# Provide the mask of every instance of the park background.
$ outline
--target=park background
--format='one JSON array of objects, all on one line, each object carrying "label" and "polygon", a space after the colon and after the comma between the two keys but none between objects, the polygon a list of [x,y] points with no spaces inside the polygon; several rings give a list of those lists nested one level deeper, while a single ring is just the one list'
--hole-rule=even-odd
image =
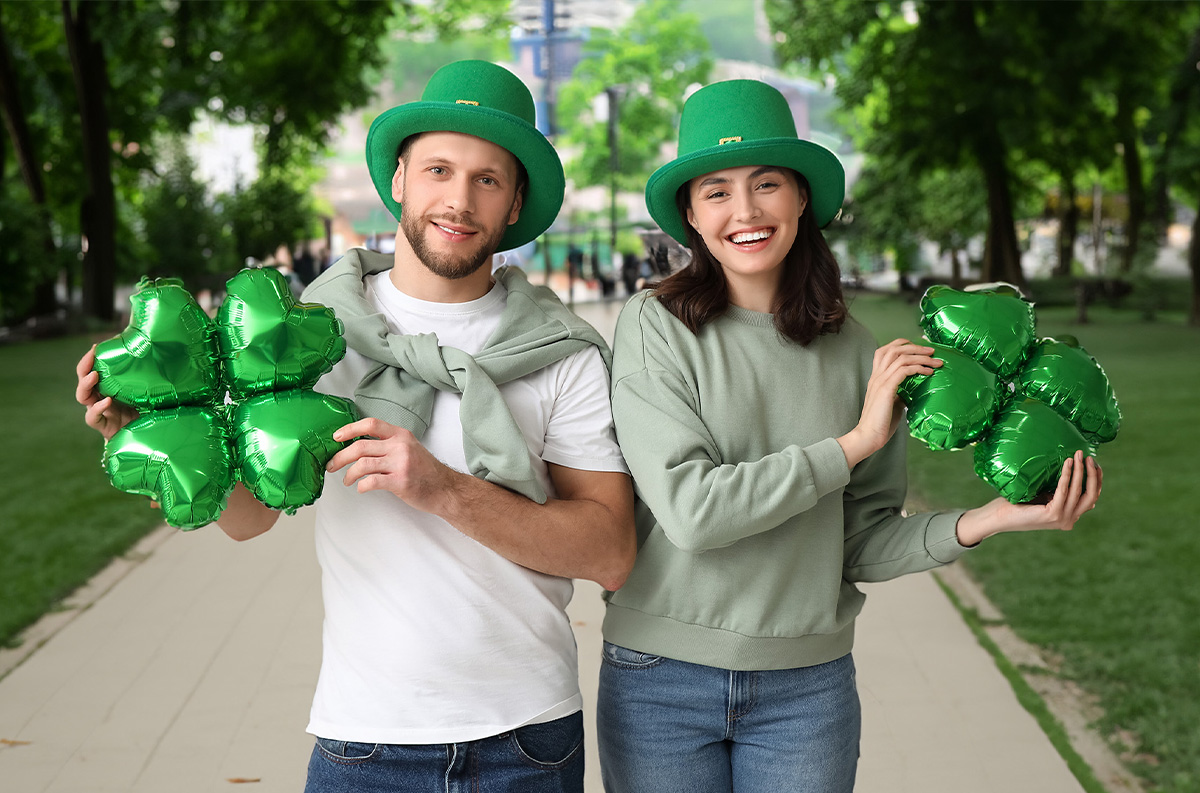
[{"label": "park background", "polygon": [[[681,100],[698,85],[735,76],[768,80],[786,93],[801,133],[838,152],[851,181],[843,213],[825,232],[840,257],[853,310],[882,339],[918,333],[916,300],[923,284],[1003,280],[1020,285],[1036,303],[1040,335],[1072,334],[1104,365],[1125,413],[1120,437],[1099,449],[1107,481],[1101,506],[1072,534],[996,537],[964,560],[1003,617],[962,611],[1065,757],[1074,751],[1040,692],[1043,677],[1068,688],[1088,709],[1090,725],[1150,791],[1200,791],[1200,596],[1194,452],[1200,439],[1200,244],[1200,4],[1194,2],[902,3],[664,0],[637,2],[167,2],[25,2],[0,5],[0,83],[6,132],[0,152],[0,394],[7,402],[0,469],[8,488],[0,508],[0,643],[19,647],[27,627],[159,523],[144,501],[112,490],[99,470],[101,440],[83,426],[73,395],[73,364],[89,344],[123,328],[131,285],[142,275],[180,277],[192,291],[218,301],[224,281],[251,259],[301,278],[355,244],[387,249],[395,227],[371,190],[361,153],[365,130],[378,112],[418,96],[430,73],[449,60],[475,56],[503,63],[525,79],[538,99],[539,119],[568,166],[568,197],[557,223],[539,244],[513,254],[571,301],[625,297],[622,269],[649,267],[663,239],[645,213],[640,191],[653,168],[670,158]],[[932,507],[981,503],[992,495],[971,471],[970,452],[932,453],[911,444],[912,504]],[[1024,668],[991,641],[997,627],[1010,628],[1052,660],[1046,667]],[[1075,773],[1090,791],[1104,788],[1075,756]]]}]

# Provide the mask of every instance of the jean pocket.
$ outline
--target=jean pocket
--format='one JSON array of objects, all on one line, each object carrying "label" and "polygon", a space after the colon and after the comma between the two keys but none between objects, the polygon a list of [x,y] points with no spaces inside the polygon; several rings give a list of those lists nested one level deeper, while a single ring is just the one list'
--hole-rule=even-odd
[{"label": "jean pocket", "polygon": [[378,744],[350,742],[317,737],[315,742],[322,756],[333,762],[345,765],[354,765],[370,761],[374,758],[379,748]]},{"label": "jean pocket", "polygon": [[512,731],[510,738],[513,748],[523,760],[536,767],[551,770],[562,768],[575,759],[582,752],[584,733],[582,712],[577,712],[568,716],[547,722],[523,726]]},{"label": "jean pocket", "polygon": [[606,641],[603,645],[602,654],[602,661],[615,667],[627,669],[647,669],[658,665],[663,661],[663,657],[625,648]]}]

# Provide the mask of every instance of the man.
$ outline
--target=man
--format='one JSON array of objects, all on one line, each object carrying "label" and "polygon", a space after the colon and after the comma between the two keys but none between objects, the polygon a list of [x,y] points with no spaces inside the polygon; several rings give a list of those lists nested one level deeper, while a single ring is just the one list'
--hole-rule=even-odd
[{"label": "man", "polygon": [[[530,286],[519,269],[487,267],[495,250],[515,248],[544,232],[561,207],[564,177],[556,152],[533,126],[533,102],[528,90],[512,73],[486,62],[464,61],[445,66],[431,78],[421,100],[382,113],[368,132],[367,157],[373,183],[401,226],[393,256],[354,249],[312,283],[304,298],[332,306],[346,327],[347,356],[318,383],[318,390],[353,398],[366,418],[336,430],[334,439],[353,442],[332,459],[316,519],[325,608],[323,660],[308,730],[318,737],[309,766],[309,791],[364,789],[582,790],[582,725],[574,640],[565,612],[573,578],[589,578],[614,591],[623,583],[635,555],[632,488],[612,430],[605,344],[546,289]],[[238,485],[217,524],[234,539],[249,539],[271,529],[278,516]],[[86,421],[109,437],[130,418],[127,408],[97,397],[89,354],[81,361],[78,399],[88,407]]]}]

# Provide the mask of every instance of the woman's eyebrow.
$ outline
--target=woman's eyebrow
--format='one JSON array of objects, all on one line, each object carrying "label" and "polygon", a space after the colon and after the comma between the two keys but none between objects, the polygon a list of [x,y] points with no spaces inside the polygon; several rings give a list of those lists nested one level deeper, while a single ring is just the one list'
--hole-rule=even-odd
[{"label": "woman's eyebrow", "polygon": [[767,173],[775,172],[776,173],[783,174],[783,169],[778,166],[762,166],[750,174],[750,179],[754,179]]}]

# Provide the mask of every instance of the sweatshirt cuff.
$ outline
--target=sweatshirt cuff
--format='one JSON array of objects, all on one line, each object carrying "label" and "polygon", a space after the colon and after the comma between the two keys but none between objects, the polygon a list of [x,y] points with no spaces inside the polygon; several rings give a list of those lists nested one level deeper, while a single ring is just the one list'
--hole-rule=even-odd
[{"label": "sweatshirt cuff", "polygon": [[828,438],[803,449],[810,463],[816,495],[820,497],[845,487],[850,481],[850,468],[843,449],[835,438]]},{"label": "sweatshirt cuff", "polygon": [[943,564],[947,564],[954,561],[968,551],[971,547],[961,545],[958,540],[956,530],[958,520],[965,512],[961,510],[951,512],[939,513],[933,516],[928,523],[925,534],[925,541],[926,549],[931,558]]}]

